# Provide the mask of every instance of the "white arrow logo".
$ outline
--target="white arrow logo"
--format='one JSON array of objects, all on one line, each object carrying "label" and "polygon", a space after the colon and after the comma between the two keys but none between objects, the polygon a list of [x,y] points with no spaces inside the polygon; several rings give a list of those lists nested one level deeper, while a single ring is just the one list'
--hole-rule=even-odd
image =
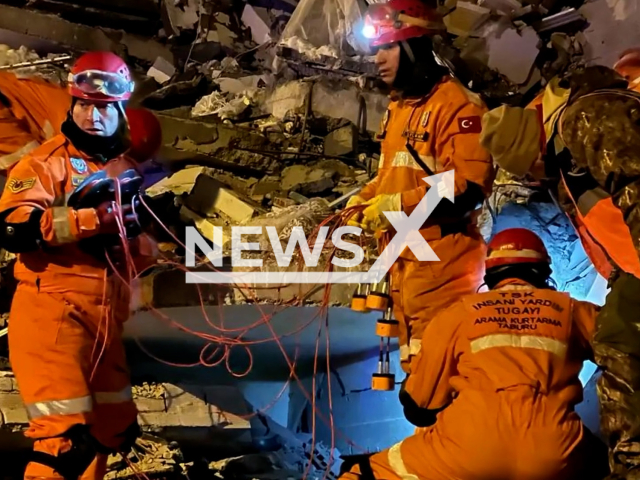
[{"label": "white arrow logo", "polygon": [[[410,216],[403,212],[383,212],[397,232],[368,272],[283,272],[279,271],[259,272],[187,272],[186,283],[257,284],[301,284],[312,283],[316,284],[331,283],[374,283],[382,280],[405,248],[409,248],[419,261],[439,261],[438,257],[420,233],[420,229],[443,198],[454,201],[454,171],[448,171],[422,179],[431,186]],[[362,229],[355,227],[342,227],[353,233],[360,234]],[[187,245],[187,249],[191,247],[196,245]]]}]

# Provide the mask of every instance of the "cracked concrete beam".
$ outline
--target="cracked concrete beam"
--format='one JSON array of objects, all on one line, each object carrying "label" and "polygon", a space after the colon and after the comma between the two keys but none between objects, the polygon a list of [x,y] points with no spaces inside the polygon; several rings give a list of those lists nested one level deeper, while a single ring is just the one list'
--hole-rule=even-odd
[{"label": "cracked concrete beam", "polygon": [[17,33],[51,41],[79,51],[96,50],[109,50],[122,55],[125,52],[132,57],[153,63],[157,57],[161,57],[173,63],[174,59],[171,51],[165,46],[156,41],[117,30],[95,28],[70,22],[54,15],[4,5],[0,5],[0,28]]},{"label": "cracked concrete beam", "polygon": [[272,157],[250,152],[262,150],[286,150],[287,142],[283,137],[274,141],[252,130],[227,125],[219,123],[210,123],[178,117],[155,112],[162,126],[164,148],[160,156],[170,162],[191,159],[207,160],[208,166],[220,168],[233,172],[238,172],[242,170],[269,173],[279,170],[281,166],[280,160]]}]

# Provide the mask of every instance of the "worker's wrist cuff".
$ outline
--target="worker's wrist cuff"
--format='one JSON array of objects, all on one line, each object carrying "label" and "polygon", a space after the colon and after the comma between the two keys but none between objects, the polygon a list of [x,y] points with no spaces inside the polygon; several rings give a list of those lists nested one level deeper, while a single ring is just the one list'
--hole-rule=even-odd
[{"label": "worker's wrist cuff", "polygon": [[99,233],[100,224],[96,209],[88,208],[86,209],[75,210],[78,228],[77,237],[79,239],[87,238],[95,235]]}]

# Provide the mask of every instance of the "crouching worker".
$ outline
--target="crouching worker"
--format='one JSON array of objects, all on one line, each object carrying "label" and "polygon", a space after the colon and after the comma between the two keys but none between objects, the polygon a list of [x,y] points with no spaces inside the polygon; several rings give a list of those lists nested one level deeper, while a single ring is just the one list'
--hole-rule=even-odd
[{"label": "crouching worker", "polygon": [[404,383],[400,396],[407,419],[420,428],[415,434],[388,449],[366,458],[360,457],[357,464],[343,465],[342,480],[371,478],[390,480],[514,480],[599,479],[607,475],[607,450],[583,425],[573,407],[582,400],[582,387],[578,377],[584,360],[593,358],[590,343],[594,331],[596,305],[572,299],[568,294],[558,292],[549,286],[550,259],[540,238],[527,229],[510,229],[497,234],[488,247],[485,281],[491,291],[467,296],[438,314],[425,330],[415,369]]}]

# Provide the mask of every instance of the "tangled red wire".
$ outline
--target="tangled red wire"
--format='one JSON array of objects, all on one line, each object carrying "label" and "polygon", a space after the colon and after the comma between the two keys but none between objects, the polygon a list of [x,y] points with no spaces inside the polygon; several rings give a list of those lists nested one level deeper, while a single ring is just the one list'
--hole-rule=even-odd
[{"label": "tangled red wire", "polygon": [[[255,291],[246,285],[233,285],[244,297],[247,301],[251,301],[260,314],[260,318],[250,325],[237,328],[224,328],[223,323],[223,302],[218,299],[220,326],[209,319],[199,284],[195,284],[200,298],[200,306],[203,317],[213,332],[205,332],[193,330],[175,321],[160,310],[150,307],[153,315],[165,322],[171,327],[196,337],[205,341],[205,345],[201,348],[197,362],[185,364],[174,363],[161,359],[146,349],[138,337],[134,339],[141,350],[151,358],[168,366],[189,368],[198,366],[215,367],[224,364],[229,373],[236,378],[246,377],[253,369],[253,356],[251,352],[251,346],[275,341],[289,368],[289,375],[281,390],[268,405],[248,415],[239,417],[248,418],[265,412],[277,403],[291,382],[295,380],[301,392],[311,405],[312,415],[310,456],[304,475],[305,479],[309,472],[314,458],[316,435],[316,415],[329,427],[331,434],[330,456],[323,480],[327,477],[334,459],[333,452],[335,447],[336,431],[334,423],[331,383],[329,320],[329,308],[331,289],[331,284],[325,285],[321,305],[316,314],[308,321],[294,330],[283,334],[277,334],[271,323],[273,316],[283,310],[267,313],[259,302]],[[328,418],[316,405],[316,395],[308,393],[296,372],[299,348],[296,342],[293,361],[288,355],[281,341],[284,337],[295,335],[307,328],[320,317],[323,321],[318,322],[318,332],[316,338],[311,392],[316,392],[320,341],[324,328],[326,341],[325,351],[329,414]],[[121,243],[125,260],[124,274],[120,273],[107,251],[107,260],[112,270],[123,284],[133,293],[132,285],[148,268],[138,272],[127,240],[122,213],[119,183],[116,179],[116,204]],[[331,224],[327,239],[338,228],[344,225],[365,206],[356,206],[327,217],[316,227],[309,240],[314,242],[322,227]],[[233,347],[244,347],[250,363],[245,371],[238,373],[231,368],[230,357]],[[140,203],[178,246],[188,249],[145,203],[140,197]],[[244,339],[248,332],[264,324],[269,330],[271,337],[255,340]],[[185,266],[172,261],[161,252],[162,264],[172,265],[186,272],[190,271]],[[108,340],[109,324],[112,318],[105,318],[105,338],[96,366],[104,352]],[[358,450],[365,451],[340,432],[336,433],[348,443]],[[329,259],[335,255],[336,249],[334,245],[329,251]],[[301,303],[301,298],[296,302],[283,306],[286,308]],[[327,271],[333,270],[330,260],[327,264]],[[105,281],[104,300],[107,304],[107,294]],[[200,262],[204,265],[204,258],[197,256]],[[209,268],[218,271],[212,264],[208,263]],[[296,260],[300,268],[299,255]],[[274,288],[282,289],[285,285]]]}]

